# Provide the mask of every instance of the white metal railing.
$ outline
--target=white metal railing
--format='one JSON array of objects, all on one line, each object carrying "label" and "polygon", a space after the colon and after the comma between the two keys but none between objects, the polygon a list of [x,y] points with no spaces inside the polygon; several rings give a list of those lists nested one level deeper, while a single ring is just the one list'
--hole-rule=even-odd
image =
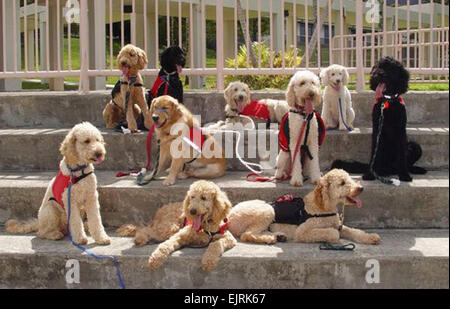
[{"label": "white metal railing", "polygon": [[[407,0],[405,5],[400,5],[398,0],[384,0],[380,6],[373,0],[225,0],[0,0],[1,37],[0,42],[0,80],[11,79],[48,79],[55,90],[62,87],[65,78],[75,80],[84,92],[94,89],[105,89],[105,77],[116,77],[122,73],[116,69],[115,56],[119,49],[127,43],[135,44],[146,50],[149,60],[148,68],[141,73],[145,76],[155,76],[158,72],[159,54],[164,47],[175,44],[182,46],[187,52],[188,64],[183,74],[190,76],[191,87],[202,87],[201,78],[205,76],[215,76],[218,90],[224,89],[224,77],[228,75],[291,74],[300,69],[307,69],[317,72],[323,67],[333,63],[345,65],[356,78],[357,90],[364,89],[366,75],[379,57],[389,55],[403,61],[418,82],[448,81],[449,47],[449,18],[448,7],[443,1]],[[244,63],[229,65],[228,58],[236,59],[242,46],[247,50]],[[276,53],[262,54],[261,48],[256,48],[253,55],[249,52],[254,43],[263,44]],[[286,56],[292,46],[293,58],[302,57],[301,62],[288,63]]]}]

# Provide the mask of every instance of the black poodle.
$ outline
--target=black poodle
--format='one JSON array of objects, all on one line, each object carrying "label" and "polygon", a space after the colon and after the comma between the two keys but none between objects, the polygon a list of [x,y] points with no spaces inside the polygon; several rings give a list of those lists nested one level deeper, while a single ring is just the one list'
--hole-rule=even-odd
[{"label": "black poodle", "polygon": [[163,95],[168,95],[174,97],[181,103],[183,103],[183,86],[181,81],[179,75],[186,64],[186,59],[183,50],[178,46],[171,46],[165,50],[161,55],[160,62],[162,67],[154,84],[151,90],[148,91],[147,101],[150,106],[152,100]]},{"label": "black poodle", "polygon": [[401,181],[409,182],[413,180],[409,173],[418,174],[425,174],[427,170],[413,165],[420,159],[422,152],[421,146],[417,142],[408,141],[406,133],[407,117],[406,112],[405,103],[401,95],[407,92],[410,77],[409,73],[400,62],[390,57],[383,57],[373,68],[371,74],[370,85],[371,89],[377,93],[377,98],[372,113],[373,131],[372,136],[371,159],[369,164],[365,164],[358,162],[345,162],[340,160],[334,161],[331,168],[341,168],[349,172],[356,173],[364,173],[363,180],[369,180],[382,179],[382,177],[393,175],[398,175]]}]

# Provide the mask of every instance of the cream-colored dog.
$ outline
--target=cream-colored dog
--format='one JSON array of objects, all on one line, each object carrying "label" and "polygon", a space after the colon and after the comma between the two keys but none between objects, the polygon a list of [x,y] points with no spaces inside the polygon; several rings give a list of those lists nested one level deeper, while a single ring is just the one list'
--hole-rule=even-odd
[{"label": "cream-colored dog", "polygon": [[[291,240],[302,243],[324,242],[337,243],[341,237],[357,242],[367,244],[379,244],[381,240],[379,234],[370,234],[363,231],[345,226],[338,215],[338,206],[343,204],[361,207],[361,202],[358,197],[363,190],[362,186],[353,180],[345,171],[334,169],[321,178],[316,188],[303,199],[304,207],[299,218],[297,212],[292,213],[296,216],[292,220],[304,221],[298,225],[276,223],[277,211],[276,206],[260,200],[247,201],[234,206],[229,217],[229,230],[236,237],[240,237],[241,241],[247,242],[272,244],[278,241]],[[290,204],[282,207],[295,207]]]},{"label": "cream-colored dog", "polygon": [[[289,144],[286,149],[282,149],[279,154],[277,161],[276,179],[283,179],[291,177],[290,184],[293,186],[303,186],[303,175],[309,175],[312,183],[317,183],[321,176],[319,163],[318,124],[316,116],[313,109],[321,104],[321,94],[320,81],[317,75],[309,71],[299,71],[291,78],[286,95],[287,102],[291,109],[288,116],[289,126]],[[307,155],[302,156],[299,151],[295,161],[291,163],[299,138],[301,138],[300,145],[303,145],[308,131],[305,129],[303,135],[299,136],[303,124],[311,113],[310,127],[307,139],[307,145],[312,158]]]},{"label": "cream-colored dog", "polygon": [[[250,90],[248,85],[240,81],[236,81],[229,84],[224,92],[224,96],[226,103],[225,110],[226,120],[220,122],[216,125],[209,127],[211,128],[232,129],[234,124],[241,123],[246,129],[250,122],[248,118],[241,116],[247,106],[252,103],[251,98]],[[269,114],[270,122],[276,123],[280,123],[284,115],[289,111],[289,107],[286,101],[269,99],[264,99],[257,102],[264,105]],[[247,115],[248,117],[258,118],[257,116]]]},{"label": "cream-colored dog", "polygon": [[101,220],[97,189],[97,181],[94,171],[94,164],[102,163],[106,154],[103,137],[97,128],[88,122],[84,122],[75,126],[67,135],[61,145],[60,150],[63,157],[59,165],[60,170],[58,176],[52,179],[47,189],[39,211],[37,221],[21,222],[14,220],[9,220],[6,224],[6,231],[13,234],[25,234],[38,231],[38,236],[45,239],[56,240],[64,238],[67,230],[68,206],[68,184],[70,175],[72,174],[71,201],[71,213],[69,225],[71,234],[74,242],[82,245],[87,244],[88,240],[84,228],[82,216],[86,213],[89,231],[97,244],[104,245],[110,244],[110,239],[105,231]]},{"label": "cream-colored dog", "polygon": [[322,115],[326,128],[330,128],[334,129],[337,128],[340,130],[352,130],[355,117],[355,112],[353,109],[351,95],[347,87],[349,75],[346,68],[340,65],[333,65],[321,71],[320,75],[322,82],[325,86],[323,97],[323,104]]}]

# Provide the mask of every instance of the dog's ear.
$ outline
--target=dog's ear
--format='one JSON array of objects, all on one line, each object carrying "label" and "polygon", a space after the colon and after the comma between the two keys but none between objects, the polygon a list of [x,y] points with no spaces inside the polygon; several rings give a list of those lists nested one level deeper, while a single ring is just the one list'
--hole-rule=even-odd
[{"label": "dog's ear", "polygon": [[138,60],[138,65],[140,70],[141,70],[145,69],[148,63],[148,59],[145,51],[139,48],[137,48]]},{"label": "dog's ear", "polygon": [[230,83],[226,89],[225,89],[224,93],[224,97],[227,103],[230,101],[231,97],[231,95],[233,87],[233,83]]},{"label": "dog's ear", "polygon": [[343,85],[347,85],[348,84],[349,76],[348,70],[344,67],[342,69],[343,73],[343,77],[342,82]]},{"label": "dog's ear", "polygon": [[78,162],[78,157],[76,147],[77,138],[75,132],[75,128],[68,133],[68,134],[63,141],[60,146],[60,153],[65,157],[67,162],[74,163]]},{"label": "dog's ear", "polygon": [[328,77],[328,70],[329,72],[328,68],[326,68],[320,71],[320,76],[319,74],[322,84],[327,86],[329,82]]},{"label": "dog's ear", "polygon": [[189,215],[190,199],[191,201],[190,195],[190,191],[188,191],[183,202],[183,212],[185,215]]},{"label": "dog's ear", "polygon": [[296,98],[294,90],[294,84],[295,86],[294,78],[292,78],[289,83],[286,94],[286,100],[289,106],[291,107],[295,107],[296,103]]},{"label": "dog's ear", "polygon": [[214,199],[214,207],[212,216],[215,223],[219,223],[227,217],[232,207],[232,205],[228,198],[227,194],[218,188],[217,187],[216,192]]},{"label": "dog's ear", "polygon": [[326,210],[326,205],[330,199],[329,194],[329,185],[330,185],[326,176],[323,176],[318,182],[313,192],[314,194],[314,201],[317,206],[322,210]]}]

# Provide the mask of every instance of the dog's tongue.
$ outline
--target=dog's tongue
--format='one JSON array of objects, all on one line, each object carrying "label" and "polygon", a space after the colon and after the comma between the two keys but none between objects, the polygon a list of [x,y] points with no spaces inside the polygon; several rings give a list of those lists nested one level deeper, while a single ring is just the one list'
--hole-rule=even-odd
[{"label": "dog's tongue", "polygon": [[194,230],[198,232],[199,230],[200,232],[201,226],[202,216],[199,215],[194,218],[193,226]]},{"label": "dog's tongue", "polygon": [[308,114],[312,114],[314,111],[314,107],[312,101],[313,100],[307,99],[305,101],[305,113]]},{"label": "dog's tongue", "polygon": [[122,74],[124,75],[128,75],[129,71],[129,68],[126,66],[122,66]]},{"label": "dog's tongue", "polygon": [[332,87],[336,90],[335,91],[339,92],[340,90],[340,84],[336,84],[335,86]]},{"label": "dog's tongue", "polygon": [[183,67],[177,64],[176,66],[177,70],[177,73],[180,74],[182,73]]},{"label": "dog's tongue", "polygon": [[383,96],[383,93],[386,88],[386,87],[385,83],[380,83],[376,89],[376,97],[377,99]]},{"label": "dog's tongue", "polygon": [[351,199],[355,202],[357,207],[360,208],[362,208],[362,201],[357,197],[352,197]]}]

